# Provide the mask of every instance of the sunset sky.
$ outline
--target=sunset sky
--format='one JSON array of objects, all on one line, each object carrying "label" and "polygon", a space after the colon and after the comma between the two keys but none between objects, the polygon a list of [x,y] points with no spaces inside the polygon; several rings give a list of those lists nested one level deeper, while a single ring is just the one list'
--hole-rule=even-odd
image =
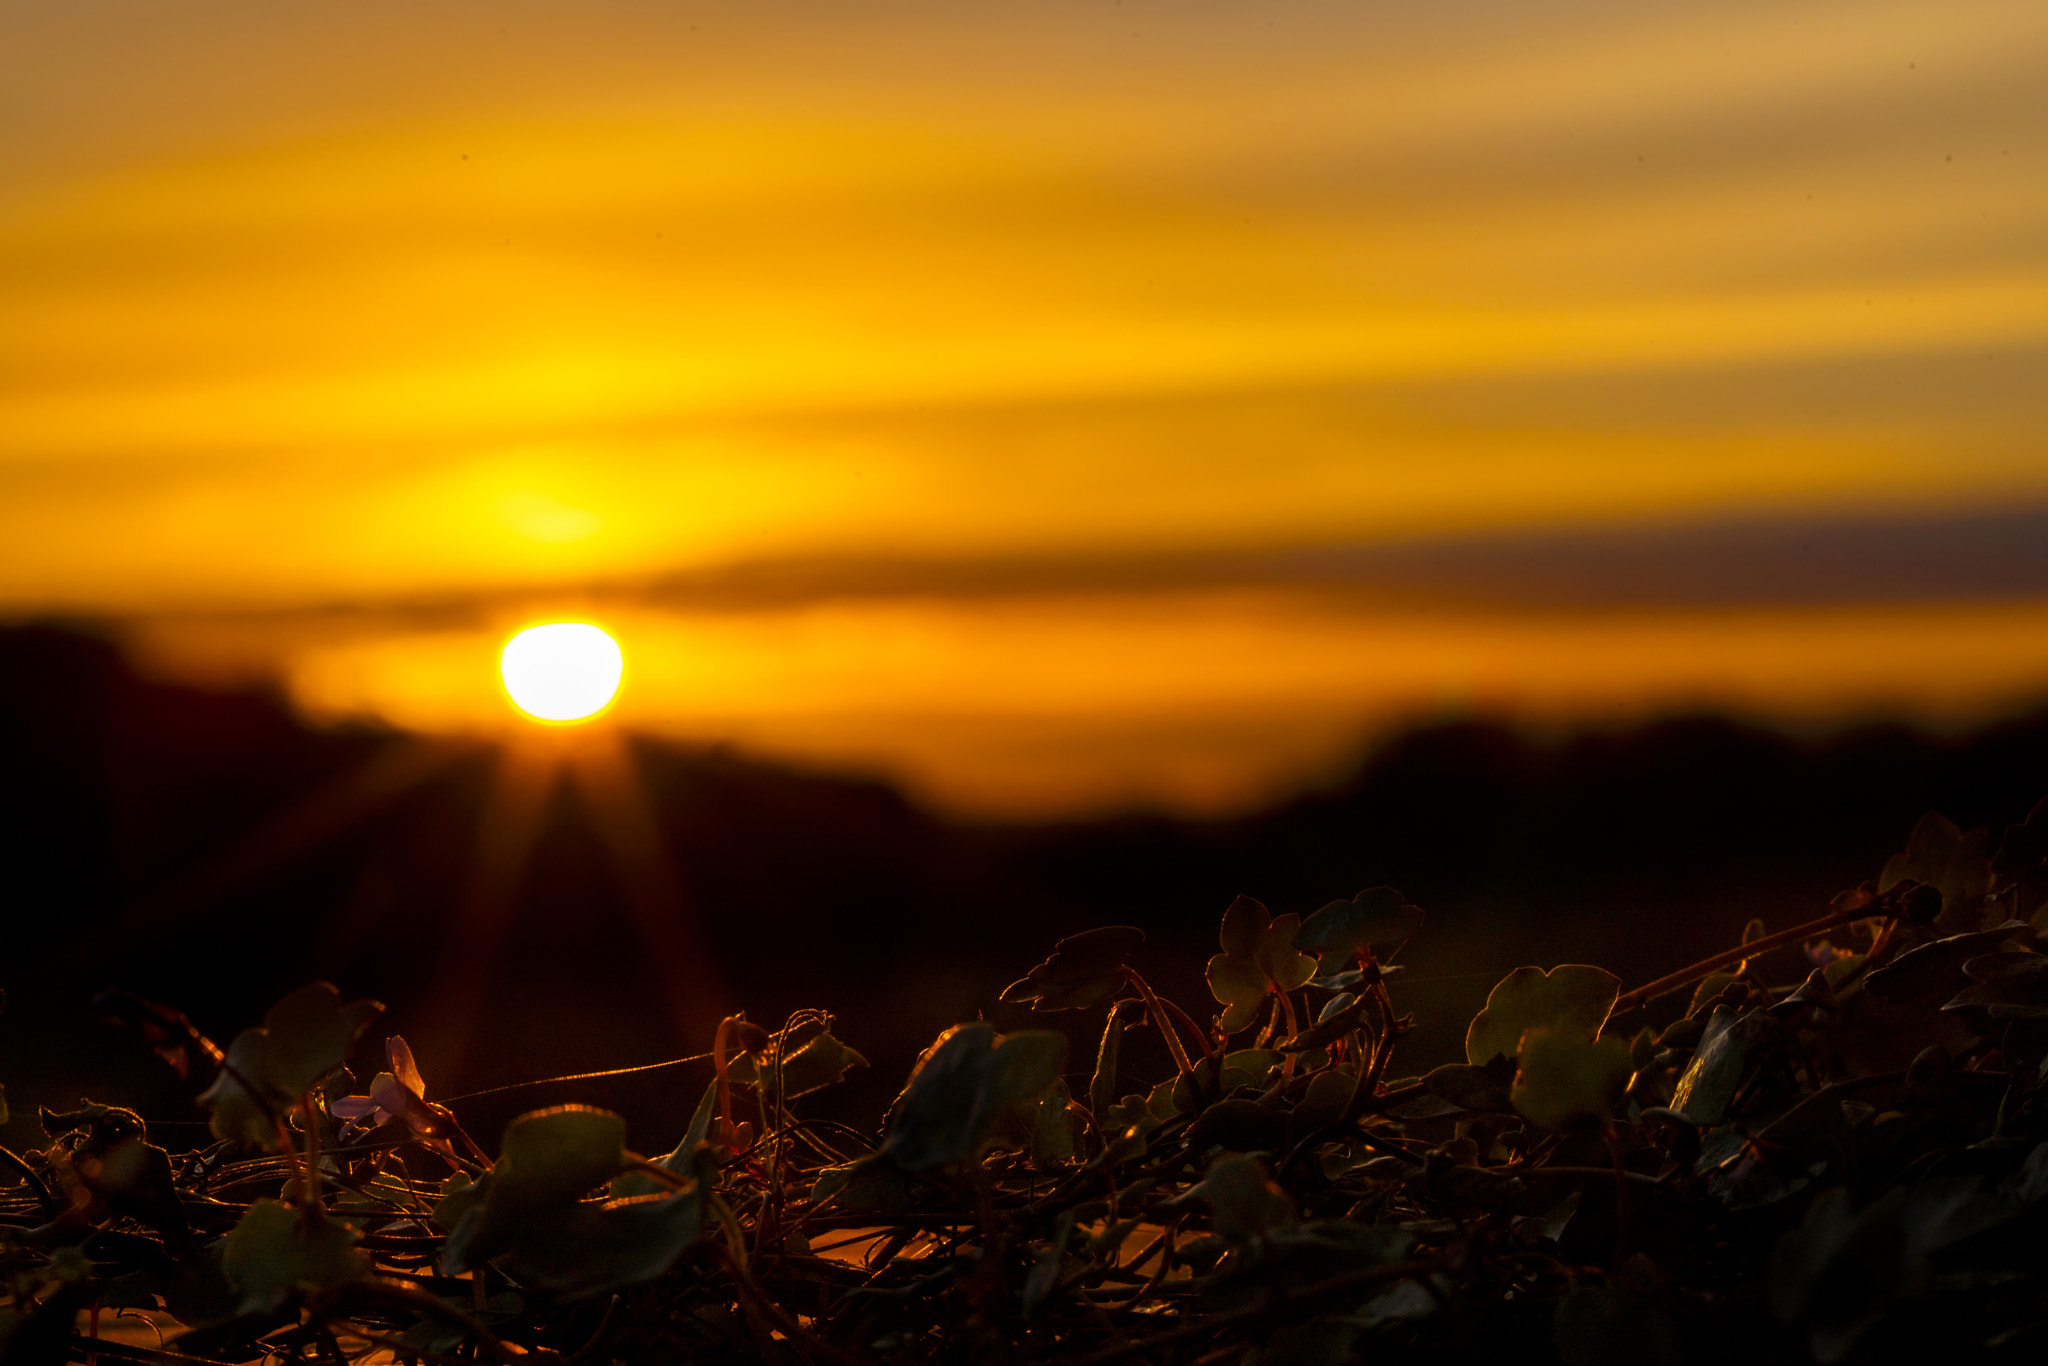
[{"label": "sunset sky", "polygon": [[0,615],[107,619],[151,666],[192,678],[280,677],[310,713],[447,729],[505,724],[490,660],[510,629],[561,614],[611,625],[628,651],[618,722],[896,778],[951,809],[1002,815],[1089,811],[1135,802],[1223,811],[1341,770],[1371,735],[1410,718],[1493,711],[1542,721],[1631,720],[1694,704],[1814,725],[1885,713],[1961,721],[2048,697],[2048,13],[2039,0],[1733,2],[1091,3],[289,3],[0,0]]}]

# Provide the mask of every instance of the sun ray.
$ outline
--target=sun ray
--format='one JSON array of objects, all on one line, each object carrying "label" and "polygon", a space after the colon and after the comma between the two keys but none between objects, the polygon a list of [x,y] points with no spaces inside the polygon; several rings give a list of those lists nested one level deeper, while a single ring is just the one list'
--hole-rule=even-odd
[{"label": "sun ray", "polygon": [[607,730],[590,736],[590,742],[569,751],[568,778],[609,858],[661,991],[664,1011],[682,1039],[701,1037],[727,1011],[727,995],[699,920],[686,895],[627,739]]},{"label": "sun ray", "polygon": [[309,854],[392,804],[405,793],[448,776],[456,768],[489,752],[475,740],[463,737],[406,736],[394,739],[371,757],[310,794],[286,806],[233,844],[206,858],[165,885],[137,897],[114,919],[109,940],[146,945],[220,904],[229,895]]},{"label": "sun ray", "polygon": [[552,746],[514,744],[501,747],[489,778],[464,879],[441,935],[441,946],[427,978],[432,990],[423,1004],[422,1052],[443,1075],[456,1075],[470,1048],[480,1023],[498,953],[515,910],[521,879],[560,780],[560,756]]}]

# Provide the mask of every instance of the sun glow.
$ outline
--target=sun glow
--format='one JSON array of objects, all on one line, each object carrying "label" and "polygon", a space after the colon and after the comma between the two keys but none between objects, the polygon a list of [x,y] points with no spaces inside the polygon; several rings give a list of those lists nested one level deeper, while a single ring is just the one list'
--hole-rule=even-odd
[{"label": "sun glow", "polygon": [[519,709],[534,719],[552,723],[572,723],[590,719],[608,707],[616,695],[623,673],[623,655],[617,642],[601,628],[586,623],[566,622],[532,626],[518,632],[503,648],[499,668],[507,694]]}]

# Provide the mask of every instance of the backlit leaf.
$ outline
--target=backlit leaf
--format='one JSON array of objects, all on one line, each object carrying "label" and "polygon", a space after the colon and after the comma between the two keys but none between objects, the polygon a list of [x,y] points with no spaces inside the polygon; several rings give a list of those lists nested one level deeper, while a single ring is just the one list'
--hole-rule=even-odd
[{"label": "backlit leaf", "polygon": [[1123,987],[1126,979],[1125,960],[1146,940],[1143,931],[1130,926],[1109,926],[1090,930],[1058,941],[1050,958],[1032,969],[1025,978],[1008,985],[999,997],[1000,1001],[1029,1004],[1040,1010],[1059,1010],[1090,1007],[1108,1001]]},{"label": "backlit leaf", "polygon": [[1516,969],[1493,988],[1485,1007],[1469,1026],[1466,1042],[1467,1062],[1481,1066],[1497,1056],[1513,1057],[1525,1032],[1533,1028],[1568,1029],[1590,1040],[1598,1034],[1620,992],[1620,980],[1607,970],[1587,965],[1565,964],[1546,972],[1533,966]]},{"label": "backlit leaf", "polygon": [[1320,955],[1322,974],[1344,967],[1354,956],[1369,948],[1376,961],[1387,962],[1421,926],[1424,916],[1422,909],[1406,902],[1397,890],[1383,886],[1363,890],[1350,900],[1329,903],[1306,919],[1295,939],[1297,949]]},{"label": "backlit leaf", "polygon": [[949,1028],[923,1053],[892,1110],[881,1154],[907,1173],[974,1159],[981,1152],[1004,1108],[1038,1097],[1058,1078],[1065,1054],[1065,1038],[1049,1031],[1021,1031],[998,1040],[991,1025],[980,1022]]},{"label": "backlit leaf", "polygon": [[1207,979],[1214,998],[1226,1007],[1217,1025],[1225,1033],[1236,1033],[1253,1023],[1266,994],[1293,990],[1310,981],[1316,970],[1315,960],[1300,952],[1293,943],[1300,924],[1299,917],[1291,914],[1274,919],[1262,903],[1240,895],[1225,912],[1219,937],[1223,952],[1212,957],[1207,967]]},{"label": "backlit leaf", "polygon": [[1225,1155],[1211,1164],[1196,1191],[1209,1203],[1216,1232],[1233,1243],[1245,1243],[1294,1221],[1296,1215],[1292,1199],[1271,1179],[1264,1164],[1251,1156]]},{"label": "backlit leaf", "polygon": [[1941,890],[1943,907],[1934,923],[1938,934],[1955,934],[1985,928],[1984,898],[1991,885],[1992,868],[1985,854],[1987,831],[1980,829],[1965,833],[1943,815],[1929,811],[1914,828],[1905,850],[1888,859],[1878,883],[1881,891],[1887,891],[1905,879]]},{"label": "backlit leaf", "polygon": [[1509,1097],[1515,1110],[1544,1128],[1557,1129],[1609,1124],[1632,1070],[1628,1043],[1616,1038],[1591,1041],[1570,1028],[1532,1028],[1524,1035],[1519,1048],[1519,1068]]},{"label": "backlit leaf", "polygon": [[275,1200],[257,1200],[224,1240],[221,1266],[239,1298],[238,1312],[251,1314],[277,1311],[298,1294],[328,1292],[370,1275],[370,1260],[356,1249],[357,1234],[349,1226],[314,1212],[304,1212]]}]

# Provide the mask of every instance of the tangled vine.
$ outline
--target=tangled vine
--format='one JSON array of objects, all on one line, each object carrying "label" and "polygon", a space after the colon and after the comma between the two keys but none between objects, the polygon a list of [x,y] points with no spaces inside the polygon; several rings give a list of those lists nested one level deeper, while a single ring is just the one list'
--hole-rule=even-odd
[{"label": "tangled vine", "polygon": [[[804,1099],[864,1063],[823,1012],[801,1012],[774,1032],[735,1016],[713,1038],[714,1077],[675,1149],[654,1159],[628,1152],[619,1115],[573,1104],[519,1116],[491,1155],[429,1091],[401,1037],[361,1093],[345,1068],[382,1008],[314,983],[221,1048],[175,1009],[115,993],[101,1000],[182,1073],[210,1073],[211,1144],[173,1156],[132,1110],[96,1103],[40,1115],[48,1146],[0,1156],[0,1255],[7,1277],[0,1346],[5,1363],[475,1362],[1186,1363],[1305,1366],[1352,1361],[1559,1359],[1567,1363],[1916,1360],[1933,1350],[2038,1361],[2048,1329],[2048,801],[1999,843],[1930,815],[1880,874],[1799,926],[1751,925],[1728,951],[1633,988],[1589,964],[1516,969],[1466,1029],[1466,1061],[1402,1076],[1399,953],[1425,919],[1395,891],[1379,887],[1298,918],[1241,897],[1225,913],[1207,977],[1221,1012],[1205,1022],[1158,994],[1139,970],[1143,933],[1111,926],[1065,939],[1003,997],[1042,1012],[1103,1011],[1093,1064],[1058,1031],[958,1024],[925,1049],[879,1129],[869,1134],[806,1116]],[[1129,1030],[1156,1031],[1172,1069],[1132,1090],[1122,1044]],[[1797,956],[1802,968],[1772,981],[1762,965]]]}]

